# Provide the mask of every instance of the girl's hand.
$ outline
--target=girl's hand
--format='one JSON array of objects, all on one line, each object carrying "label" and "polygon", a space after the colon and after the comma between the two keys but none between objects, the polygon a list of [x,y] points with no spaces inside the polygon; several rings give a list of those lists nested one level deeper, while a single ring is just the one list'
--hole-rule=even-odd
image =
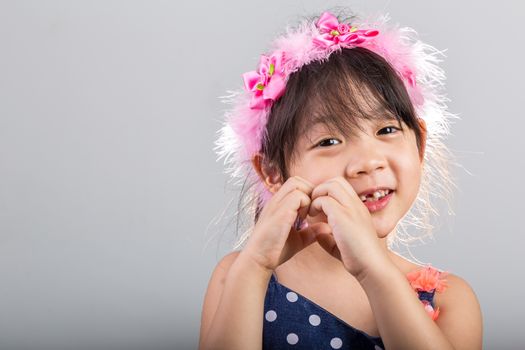
[{"label": "girl's hand", "polygon": [[385,261],[386,253],[382,249],[374,227],[370,213],[348,181],[342,177],[336,177],[317,186],[312,192],[312,201],[309,212],[309,216],[317,216],[322,212],[326,215],[328,223],[331,228],[331,233],[322,233],[317,236],[317,240],[322,247],[333,256],[342,261],[345,268],[358,279],[365,275],[369,267],[376,263]]},{"label": "girl's hand", "polygon": [[316,241],[317,233],[329,233],[331,229],[326,223],[317,223],[299,230],[295,227],[296,219],[305,220],[310,208],[311,201],[310,196],[313,190],[313,185],[305,179],[295,176],[286,181],[266,204],[262,210],[249,240],[243,251],[259,265],[264,268],[272,271],[292,257],[298,252]]}]

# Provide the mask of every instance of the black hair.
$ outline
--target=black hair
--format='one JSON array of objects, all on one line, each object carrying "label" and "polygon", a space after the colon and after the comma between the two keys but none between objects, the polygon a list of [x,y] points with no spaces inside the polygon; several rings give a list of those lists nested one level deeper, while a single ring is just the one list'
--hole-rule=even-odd
[{"label": "black hair", "polygon": [[[308,127],[318,122],[324,123],[332,131],[337,132],[347,137],[354,135],[357,128],[361,128],[359,121],[375,119],[396,120],[402,130],[402,123],[415,132],[417,147],[421,151],[422,145],[422,131],[414,108],[402,80],[388,62],[379,55],[363,47],[345,48],[333,53],[327,60],[311,62],[289,76],[283,96],[273,105],[269,115],[261,150],[265,164],[276,167],[284,182],[288,177],[288,169],[294,160],[298,140]],[[261,208],[256,208],[255,221],[257,220]]]}]

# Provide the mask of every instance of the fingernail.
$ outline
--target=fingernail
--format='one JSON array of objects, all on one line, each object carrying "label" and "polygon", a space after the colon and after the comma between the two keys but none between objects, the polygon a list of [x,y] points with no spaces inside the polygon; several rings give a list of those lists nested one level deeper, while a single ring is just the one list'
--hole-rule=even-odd
[{"label": "fingernail", "polygon": [[298,216],[294,224],[294,229],[297,231],[301,230],[307,227],[308,227],[308,225],[307,221],[302,219],[299,217]]},{"label": "fingernail", "polygon": [[294,229],[297,231],[301,230],[300,229],[301,224],[301,220],[299,216],[298,215],[294,223]]}]

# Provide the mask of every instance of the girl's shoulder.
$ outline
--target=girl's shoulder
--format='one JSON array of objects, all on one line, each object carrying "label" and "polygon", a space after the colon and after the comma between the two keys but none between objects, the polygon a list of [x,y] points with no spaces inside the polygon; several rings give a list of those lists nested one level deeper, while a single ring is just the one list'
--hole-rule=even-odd
[{"label": "girl's shoulder", "polygon": [[481,307],[475,292],[469,283],[463,278],[453,273],[437,269],[432,266],[420,268],[410,277],[416,277],[423,285],[427,282],[427,287],[435,286],[432,309],[427,305],[424,306],[448,340],[458,338],[457,341],[463,343],[466,348],[481,349],[481,342],[483,330],[483,325]]},{"label": "girl's shoulder", "polygon": [[452,308],[456,310],[464,308],[470,308],[475,309],[479,308],[479,303],[476,295],[472,287],[465,279],[458,275],[451,272],[439,271],[443,279],[445,287],[441,293],[436,293],[435,298],[436,305],[440,306],[443,311],[451,311]]},{"label": "girl's shoulder", "polygon": [[468,282],[460,276],[451,272],[432,265],[433,264],[419,265],[411,262],[402,270],[414,289],[417,289],[429,291],[436,288],[436,297],[439,295],[442,299],[445,294],[449,295],[453,293],[445,293],[445,291],[454,293],[461,292],[473,291]]},{"label": "girl's shoulder", "polygon": [[424,291],[428,292],[435,291],[435,298],[436,304],[442,305],[452,302],[461,296],[466,296],[470,294],[470,297],[475,296],[474,292],[469,283],[460,276],[451,272],[434,266],[430,264],[424,265],[420,265],[410,262],[402,268],[402,270],[413,288],[418,291]]},{"label": "girl's shoulder", "polygon": [[[475,292],[469,283],[462,277],[449,271],[437,268],[431,265],[425,265],[423,266],[414,264],[413,269],[407,272],[406,276],[413,289],[421,293],[430,292],[433,294],[433,309],[436,313],[434,317],[437,323],[443,325],[454,324],[461,320],[467,321],[464,317],[470,317],[471,324],[478,324],[481,317],[481,311],[479,302]],[[439,312],[439,318],[436,316]]]},{"label": "girl's shoulder", "polygon": [[432,265],[433,264],[418,264],[401,256],[396,262],[396,264],[406,277],[415,291],[432,293],[435,305],[443,312],[450,309],[455,308],[464,301],[474,309],[478,301],[473,289],[467,281],[459,275]]},{"label": "girl's shoulder", "polygon": [[[481,342],[483,330],[481,308],[475,292],[468,282],[460,276],[449,271],[445,271],[430,265],[419,265],[411,263],[413,265],[404,265],[409,271],[404,271],[406,276],[412,287],[419,293],[427,311],[443,333],[450,340],[455,340],[455,343],[461,343],[465,345],[465,348],[480,349],[482,346]],[[430,296],[431,303],[425,303],[425,296]]]}]

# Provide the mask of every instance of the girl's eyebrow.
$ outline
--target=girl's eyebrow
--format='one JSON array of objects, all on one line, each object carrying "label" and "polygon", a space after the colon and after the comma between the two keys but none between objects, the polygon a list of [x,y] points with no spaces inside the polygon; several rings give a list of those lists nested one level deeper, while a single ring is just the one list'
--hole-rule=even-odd
[{"label": "girl's eyebrow", "polygon": [[[304,131],[303,135],[305,135],[308,139],[312,138],[312,135],[319,134],[327,133],[331,133],[335,132],[327,124],[326,120],[329,119],[322,116],[318,116],[313,119],[311,123]],[[398,122],[398,120],[394,114],[387,110],[382,112],[380,117],[373,118],[371,122],[373,126],[378,126],[386,122]]]},{"label": "girl's eyebrow", "polygon": [[[306,133],[317,132],[330,132],[330,128],[327,125],[327,123],[324,118],[320,117],[313,120],[311,125],[307,128]],[[380,124],[385,122],[398,121],[398,118],[389,111],[385,111],[381,117],[372,118],[372,124]]]},{"label": "girl's eyebrow", "polygon": [[326,125],[326,123],[322,122],[315,122],[314,124],[310,126],[305,130],[304,135],[309,136],[311,136],[313,134],[327,133],[331,131],[330,130]]},{"label": "girl's eyebrow", "polygon": [[303,128],[304,131],[308,131],[313,129],[319,126],[319,124],[325,124],[321,118],[315,117],[313,118],[309,118],[304,121]]},{"label": "girl's eyebrow", "polygon": [[317,138],[319,134],[327,133],[331,131],[325,126],[326,124],[322,122],[317,122],[307,128],[304,131],[301,137],[302,138],[309,144],[315,142],[314,138]]},{"label": "girl's eyebrow", "polygon": [[314,130],[320,128],[318,127],[322,127],[326,125],[326,123],[321,121],[316,121],[318,122],[314,122],[309,128],[310,130]]},{"label": "girl's eyebrow", "polygon": [[396,121],[397,123],[398,119],[397,118],[389,113],[385,117],[379,118],[376,120],[376,124],[379,124],[385,122],[392,122]]}]

